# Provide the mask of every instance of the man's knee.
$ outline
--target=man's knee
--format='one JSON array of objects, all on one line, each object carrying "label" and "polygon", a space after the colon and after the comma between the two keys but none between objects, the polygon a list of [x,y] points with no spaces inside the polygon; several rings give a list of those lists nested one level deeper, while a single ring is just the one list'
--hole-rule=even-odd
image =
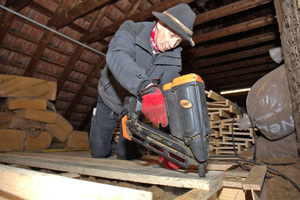
[{"label": "man's knee", "polygon": [[111,152],[106,150],[98,151],[96,151],[92,149],[91,153],[93,158],[106,158],[110,156],[111,154]]}]

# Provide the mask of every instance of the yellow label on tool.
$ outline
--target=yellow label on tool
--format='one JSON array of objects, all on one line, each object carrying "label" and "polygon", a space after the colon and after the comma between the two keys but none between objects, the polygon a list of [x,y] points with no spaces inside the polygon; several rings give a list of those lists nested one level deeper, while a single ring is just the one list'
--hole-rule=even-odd
[{"label": "yellow label on tool", "polygon": [[192,103],[190,101],[186,100],[182,100],[181,99],[180,104],[182,107],[187,109],[192,107]]}]

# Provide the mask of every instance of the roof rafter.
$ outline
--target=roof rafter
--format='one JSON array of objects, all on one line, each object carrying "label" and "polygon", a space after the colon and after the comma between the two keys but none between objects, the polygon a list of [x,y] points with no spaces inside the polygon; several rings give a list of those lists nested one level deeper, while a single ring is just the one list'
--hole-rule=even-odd
[{"label": "roof rafter", "polygon": [[88,1],[84,1],[74,8],[70,10],[66,10],[62,12],[58,15],[50,20],[49,20],[48,24],[49,26],[53,26],[58,29],[67,25],[73,21],[77,19],[83,15],[85,15],[89,13],[94,10],[94,9],[104,5],[112,0],[100,0],[102,1],[96,0],[90,0]]}]

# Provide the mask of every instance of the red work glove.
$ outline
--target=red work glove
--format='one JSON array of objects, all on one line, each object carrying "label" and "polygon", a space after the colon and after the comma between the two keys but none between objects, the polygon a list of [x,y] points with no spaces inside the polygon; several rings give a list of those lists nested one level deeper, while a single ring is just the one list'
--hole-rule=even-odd
[{"label": "red work glove", "polygon": [[160,122],[164,128],[165,127],[169,124],[168,123],[166,109],[164,97],[160,90],[157,87],[151,86],[148,88],[146,88],[146,90],[142,92],[142,110],[143,114],[153,122],[158,125]]},{"label": "red work glove", "polygon": [[[159,158],[158,163],[165,167],[169,170],[177,170],[181,168],[181,166],[176,164],[172,162],[160,155],[159,154]],[[173,154],[172,153],[172,157],[176,158],[180,160],[180,158]],[[161,149],[160,147],[160,151],[164,151]]]}]

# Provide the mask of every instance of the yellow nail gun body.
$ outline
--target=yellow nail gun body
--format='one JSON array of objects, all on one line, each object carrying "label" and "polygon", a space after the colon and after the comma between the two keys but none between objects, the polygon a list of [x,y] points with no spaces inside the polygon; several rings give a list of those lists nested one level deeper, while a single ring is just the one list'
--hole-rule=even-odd
[{"label": "yellow nail gun body", "polygon": [[205,166],[209,157],[209,143],[210,129],[209,120],[206,102],[205,88],[204,83],[200,76],[193,74],[188,74],[174,79],[171,83],[165,84],[163,87],[163,94],[165,98],[170,132],[170,134],[166,133],[147,124],[139,120],[141,111],[141,104],[136,97],[127,97],[125,100],[125,115],[122,120],[123,134],[127,139],[132,140],[138,143],[156,153],[177,164],[186,169],[190,165],[198,165],[199,177],[205,177]]}]

